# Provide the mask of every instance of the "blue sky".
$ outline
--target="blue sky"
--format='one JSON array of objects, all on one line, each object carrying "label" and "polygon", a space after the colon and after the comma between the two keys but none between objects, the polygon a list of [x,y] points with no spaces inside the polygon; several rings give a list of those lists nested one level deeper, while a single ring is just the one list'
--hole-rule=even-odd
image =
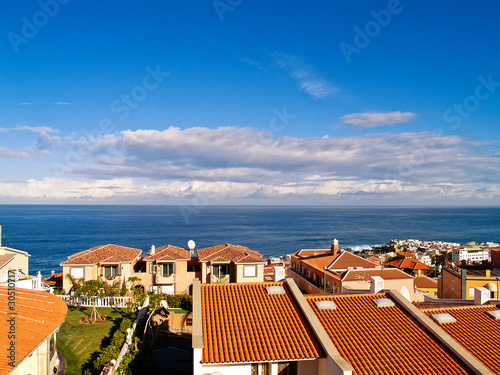
[{"label": "blue sky", "polygon": [[360,1],[356,2],[269,2],[244,0],[119,2],[45,0],[3,3],[0,15],[0,91],[0,203],[160,203],[202,207],[208,204],[329,204],[500,205],[499,121],[500,97],[500,49],[497,24],[500,4],[493,2]]}]

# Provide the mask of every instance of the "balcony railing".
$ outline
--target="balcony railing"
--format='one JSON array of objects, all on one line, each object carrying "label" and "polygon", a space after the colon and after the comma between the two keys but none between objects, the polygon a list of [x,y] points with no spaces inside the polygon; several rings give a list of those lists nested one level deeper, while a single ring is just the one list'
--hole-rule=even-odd
[{"label": "balcony railing", "polygon": [[123,308],[128,307],[126,303],[133,302],[133,297],[115,297],[109,296],[100,298],[96,297],[91,297],[89,298],[80,296],[62,295],[56,295],[60,298],[65,301],[68,306],[80,306],[89,307],[94,306],[94,302],[96,307],[112,307]]},{"label": "balcony railing", "polygon": [[230,281],[230,277],[229,275],[225,275],[219,276],[212,275],[211,278],[211,283],[229,283]]}]

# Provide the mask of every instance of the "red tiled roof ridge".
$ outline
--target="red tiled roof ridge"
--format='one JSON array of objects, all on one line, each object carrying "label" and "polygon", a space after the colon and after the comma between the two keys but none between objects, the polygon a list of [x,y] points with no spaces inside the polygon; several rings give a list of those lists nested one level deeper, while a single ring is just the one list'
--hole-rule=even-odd
[{"label": "red tiled roof ridge", "polygon": [[263,258],[262,254],[249,248],[244,246],[225,243],[225,244],[218,245],[202,248],[197,250],[198,258],[201,262],[208,261],[232,261],[236,263],[263,263],[267,262]]},{"label": "red tiled roof ridge", "polygon": [[191,258],[189,250],[173,245],[168,244],[160,247],[155,248],[155,254],[151,254],[151,248],[143,258],[143,260],[190,260]]},{"label": "red tiled roof ridge", "polygon": [[[376,263],[368,260],[350,252],[345,250],[341,250],[340,254],[338,254],[338,255],[327,268],[331,269],[331,268],[335,266],[335,263],[339,262],[345,258],[347,257],[351,257],[351,259],[356,259],[356,261],[360,263],[357,264],[366,264],[368,263],[374,267],[380,265]],[[348,267],[355,267],[358,265],[353,264],[353,265]],[[344,269],[344,266],[339,268]]]},{"label": "red tiled roof ridge", "polygon": [[[114,257],[118,258],[115,262],[130,262],[142,253],[141,249],[127,247],[125,246],[111,244],[107,244],[94,247],[68,256],[68,259],[60,263],[61,265],[82,264],[96,264],[101,262],[105,262],[109,260]],[[101,252],[100,251],[104,252],[105,251],[113,254],[102,254],[100,259],[96,253]],[[120,250],[125,251],[133,251],[133,254],[120,254]],[[94,259],[89,259],[93,254],[96,258]],[[78,258],[80,263],[76,262]]]},{"label": "red tiled roof ridge", "polygon": [[[463,304],[449,305],[449,304],[441,306],[429,307],[426,306],[422,308],[420,308],[418,304],[414,305],[422,311],[423,311],[427,312],[441,310],[452,310],[473,309],[477,309],[492,310],[497,305],[489,304],[485,305]],[[434,302],[429,302],[427,303],[431,304]],[[440,304],[436,301],[436,305]]]}]

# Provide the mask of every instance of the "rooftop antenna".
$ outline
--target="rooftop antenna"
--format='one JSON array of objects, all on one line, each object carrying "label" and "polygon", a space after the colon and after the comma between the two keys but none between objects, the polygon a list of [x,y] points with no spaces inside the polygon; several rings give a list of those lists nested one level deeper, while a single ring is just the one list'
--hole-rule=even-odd
[{"label": "rooftop antenna", "polygon": [[190,250],[190,255],[191,257],[195,257],[196,255],[195,249],[194,251],[196,245],[194,241],[193,240],[189,240],[188,243],[188,247]]}]

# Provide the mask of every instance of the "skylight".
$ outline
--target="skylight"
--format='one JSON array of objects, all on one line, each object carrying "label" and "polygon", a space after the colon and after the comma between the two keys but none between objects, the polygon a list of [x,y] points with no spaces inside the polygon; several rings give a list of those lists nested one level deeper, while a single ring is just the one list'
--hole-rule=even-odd
[{"label": "skylight", "polygon": [[336,305],[333,301],[329,300],[325,300],[321,301],[315,301],[315,303],[316,307],[320,310],[331,309],[336,309]]},{"label": "skylight", "polygon": [[395,305],[393,301],[387,298],[383,298],[379,299],[375,299],[373,300],[377,307],[390,307]]},{"label": "skylight", "polygon": [[437,314],[432,314],[431,317],[433,319],[439,324],[451,323],[456,322],[456,320],[453,316],[448,313],[441,313]]},{"label": "skylight", "polygon": [[500,310],[493,310],[491,311],[487,311],[487,314],[494,318],[495,319],[500,319]]},{"label": "skylight", "polygon": [[284,294],[285,292],[284,288],[281,286],[268,286],[270,287],[266,287],[267,293],[270,294]]}]

